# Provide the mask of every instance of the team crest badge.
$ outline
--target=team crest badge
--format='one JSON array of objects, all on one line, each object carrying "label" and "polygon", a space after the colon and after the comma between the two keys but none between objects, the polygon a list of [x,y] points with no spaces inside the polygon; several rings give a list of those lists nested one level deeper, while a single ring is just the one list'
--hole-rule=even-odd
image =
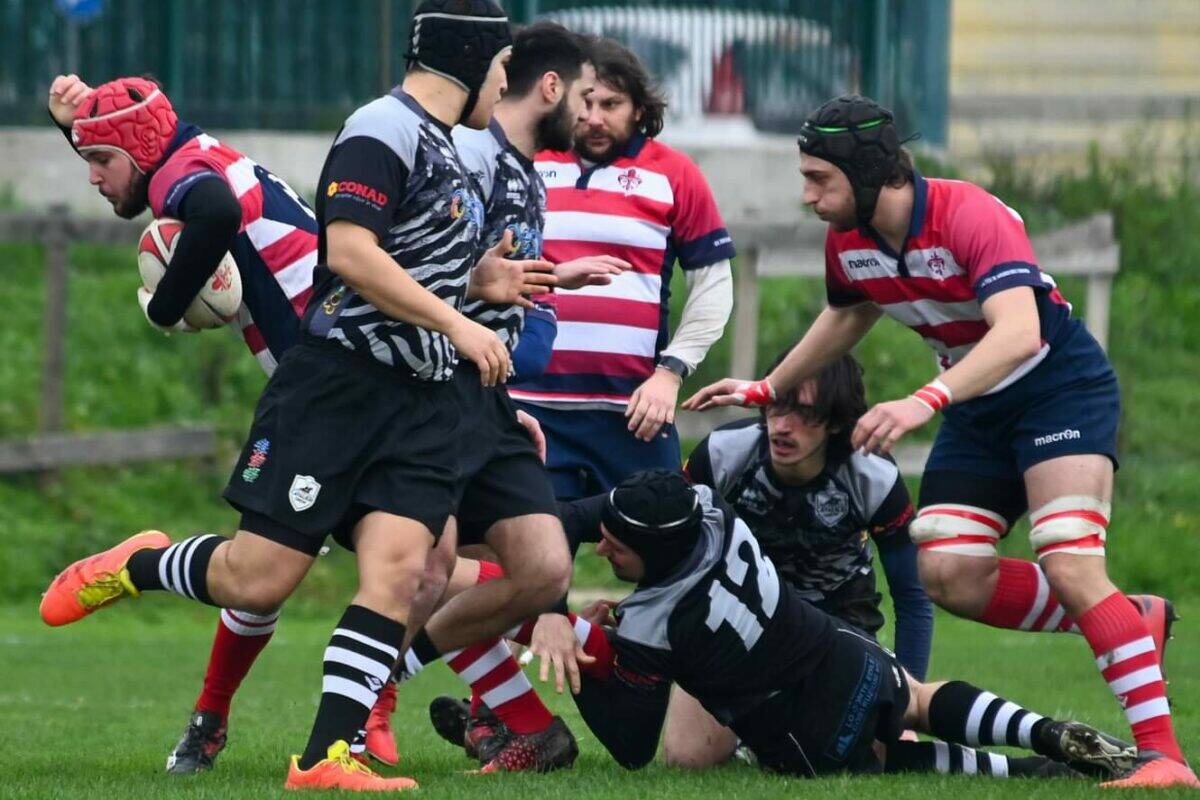
[{"label": "team crest badge", "polygon": [[631,167],[624,173],[618,175],[617,180],[624,192],[629,193],[635,190],[642,183],[642,179],[638,175],[635,169]]},{"label": "team crest badge", "polygon": [[847,494],[831,484],[823,489],[809,496],[809,501],[813,508],[814,516],[824,525],[831,528],[847,516],[849,509],[849,498]]},{"label": "team crest badge", "polygon": [[940,278],[945,276],[946,270],[945,260],[939,254],[935,253],[927,259],[927,267],[933,275]]},{"label": "team crest badge", "polygon": [[302,512],[313,507],[322,485],[311,476],[296,474],[290,487],[288,496],[290,504],[296,512]]}]

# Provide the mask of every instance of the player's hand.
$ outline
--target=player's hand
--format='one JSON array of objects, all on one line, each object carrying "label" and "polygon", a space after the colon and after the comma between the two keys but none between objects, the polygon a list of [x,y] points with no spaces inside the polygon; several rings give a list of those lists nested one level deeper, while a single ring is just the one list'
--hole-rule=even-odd
[{"label": "player's hand", "polygon": [[477,366],[481,375],[481,381],[484,386],[492,386],[506,381],[510,370],[510,357],[507,349],[495,332],[465,317],[460,317],[456,323],[446,334],[461,356],[466,358]]},{"label": "player's hand", "polygon": [[637,439],[648,442],[656,436],[664,424],[673,424],[675,416],[675,409],[682,380],[677,374],[665,369],[656,369],[653,375],[637,388],[631,396],[624,415],[629,421],[627,427]]},{"label": "player's hand", "polygon": [[537,451],[538,456],[544,464],[547,458],[547,444],[545,436],[537,419],[523,410],[516,410],[516,416],[517,420],[526,430],[533,442]]},{"label": "player's hand", "polygon": [[553,263],[543,260],[513,260],[505,257],[512,253],[512,231],[506,230],[503,239],[480,257],[472,271],[467,295],[469,299],[501,304],[516,304],[526,309],[534,306],[527,295],[541,294],[551,290],[556,284]]},{"label": "player's hand", "polygon": [[554,268],[554,274],[557,280],[557,287],[565,289],[576,289],[590,285],[606,285],[611,284],[613,277],[633,268],[630,263],[610,255],[592,255],[557,264]]},{"label": "player's hand", "polygon": [[579,665],[595,663],[595,658],[586,654],[575,636],[573,626],[565,615],[554,613],[540,615],[531,636],[530,650],[540,661],[538,676],[545,683],[549,678],[549,671],[552,666],[555,673],[555,691],[561,694],[568,683],[572,693],[577,695],[581,689]]},{"label": "player's hand", "polygon": [[168,327],[161,326],[150,318],[148,311],[149,304],[153,296],[152,292],[144,287],[140,287],[137,291],[138,302],[146,319],[151,326],[164,333],[169,335],[173,332],[196,333],[200,331],[188,323],[182,318],[172,326]]},{"label": "player's hand", "polygon": [[580,617],[593,625],[604,627],[611,627],[617,624],[613,611],[619,603],[615,601],[601,599],[587,606],[579,613]]},{"label": "player's hand", "polygon": [[683,409],[702,411],[717,407],[735,405],[749,407],[758,407],[770,405],[774,401],[776,394],[774,389],[766,379],[758,381],[749,381],[727,378],[706,386],[685,401],[682,405]]},{"label": "player's hand", "polygon": [[860,449],[865,453],[888,454],[903,435],[927,423],[935,414],[931,408],[912,397],[907,397],[903,399],[877,404],[860,418],[851,436],[851,444],[853,448]]},{"label": "player's hand", "polygon": [[49,89],[48,109],[53,118],[60,126],[68,128],[72,125],[76,109],[87,97],[92,92],[92,88],[85,83],[75,74],[57,76],[53,81]]}]

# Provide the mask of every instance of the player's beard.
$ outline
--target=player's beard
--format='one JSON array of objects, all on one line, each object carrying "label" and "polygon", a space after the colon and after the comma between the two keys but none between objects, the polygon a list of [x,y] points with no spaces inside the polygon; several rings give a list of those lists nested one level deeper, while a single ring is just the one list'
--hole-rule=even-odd
[{"label": "player's beard", "polygon": [[577,155],[585,160],[597,163],[604,163],[612,160],[625,149],[633,134],[633,130],[628,130],[623,137],[613,137],[611,144],[602,151],[597,152],[587,149],[586,140],[586,135],[576,135],[574,141],[574,149]]},{"label": "player's beard", "polygon": [[563,151],[570,150],[574,143],[574,121],[570,116],[565,94],[554,109],[539,120],[537,124],[536,135],[539,150]]},{"label": "player's beard", "polygon": [[148,207],[148,187],[149,179],[147,175],[139,171],[135,171],[128,190],[114,205],[114,212],[120,217],[126,219],[134,219]]}]

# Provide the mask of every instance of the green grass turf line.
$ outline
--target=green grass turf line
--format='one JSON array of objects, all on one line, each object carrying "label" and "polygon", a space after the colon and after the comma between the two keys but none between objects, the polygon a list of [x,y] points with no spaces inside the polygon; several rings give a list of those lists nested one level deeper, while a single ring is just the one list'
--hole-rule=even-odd
[{"label": "green grass turf line", "polygon": [[[198,691],[216,614],[162,595],[104,611],[72,627],[54,630],[42,626],[32,602],[0,608],[0,798],[281,798],[287,755],[303,747],[319,690],[321,653],[340,608],[330,608],[323,614],[283,615],[277,633],[234,701],[229,744],[212,773],[184,778],[165,775],[164,760],[180,733]],[[617,767],[585,729],[569,699],[542,691],[553,711],[564,715],[580,740],[582,754],[574,770],[543,776],[471,776],[472,763],[433,734],[427,719],[427,703],[438,694],[463,695],[463,688],[445,668],[436,666],[401,688],[395,725],[402,754],[402,768],[387,772],[417,777],[423,798],[604,798],[651,797],[681,800],[700,798],[771,798],[886,797],[890,800],[948,800],[960,798],[1096,798],[1096,785],[1087,781],[1001,781],[963,776],[840,778],[807,781],[768,775],[741,764],[696,774],[654,765],[634,774]],[[938,614],[931,676],[963,678],[1043,713],[1078,718],[1122,736],[1128,733],[1120,713],[1097,673],[1085,642],[1076,636],[999,631]],[[1200,658],[1199,602],[1185,603],[1168,659],[1176,725],[1186,748],[1200,754],[1200,682],[1193,666]],[[1159,792],[1154,797],[1184,797],[1184,792]]]}]

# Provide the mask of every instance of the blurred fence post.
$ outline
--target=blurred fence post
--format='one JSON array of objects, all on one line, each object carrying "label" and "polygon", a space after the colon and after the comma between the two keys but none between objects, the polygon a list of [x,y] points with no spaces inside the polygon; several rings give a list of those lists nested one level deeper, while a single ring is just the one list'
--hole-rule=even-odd
[{"label": "blurred fence post", "polygon": [[756,373],[756,361],[759,306],[759,286],[757,268],[759,254],[757,247],[748,247],[738,256],[734,273],[735,307],[731,365],[731,376],[751,380],[758,377]]},{"label": "blurred fence post", "polygon": [[67,310],[69,270],[69,210],[64,204],[50,207],[50,217],[58,222],[42,226],[39,238],[43,247],[45,271],[45,305],[43,321],[43,363],[41,380],[40,431],[46,433],[62,431],[64,423],[64,380],[66,364]]}]

